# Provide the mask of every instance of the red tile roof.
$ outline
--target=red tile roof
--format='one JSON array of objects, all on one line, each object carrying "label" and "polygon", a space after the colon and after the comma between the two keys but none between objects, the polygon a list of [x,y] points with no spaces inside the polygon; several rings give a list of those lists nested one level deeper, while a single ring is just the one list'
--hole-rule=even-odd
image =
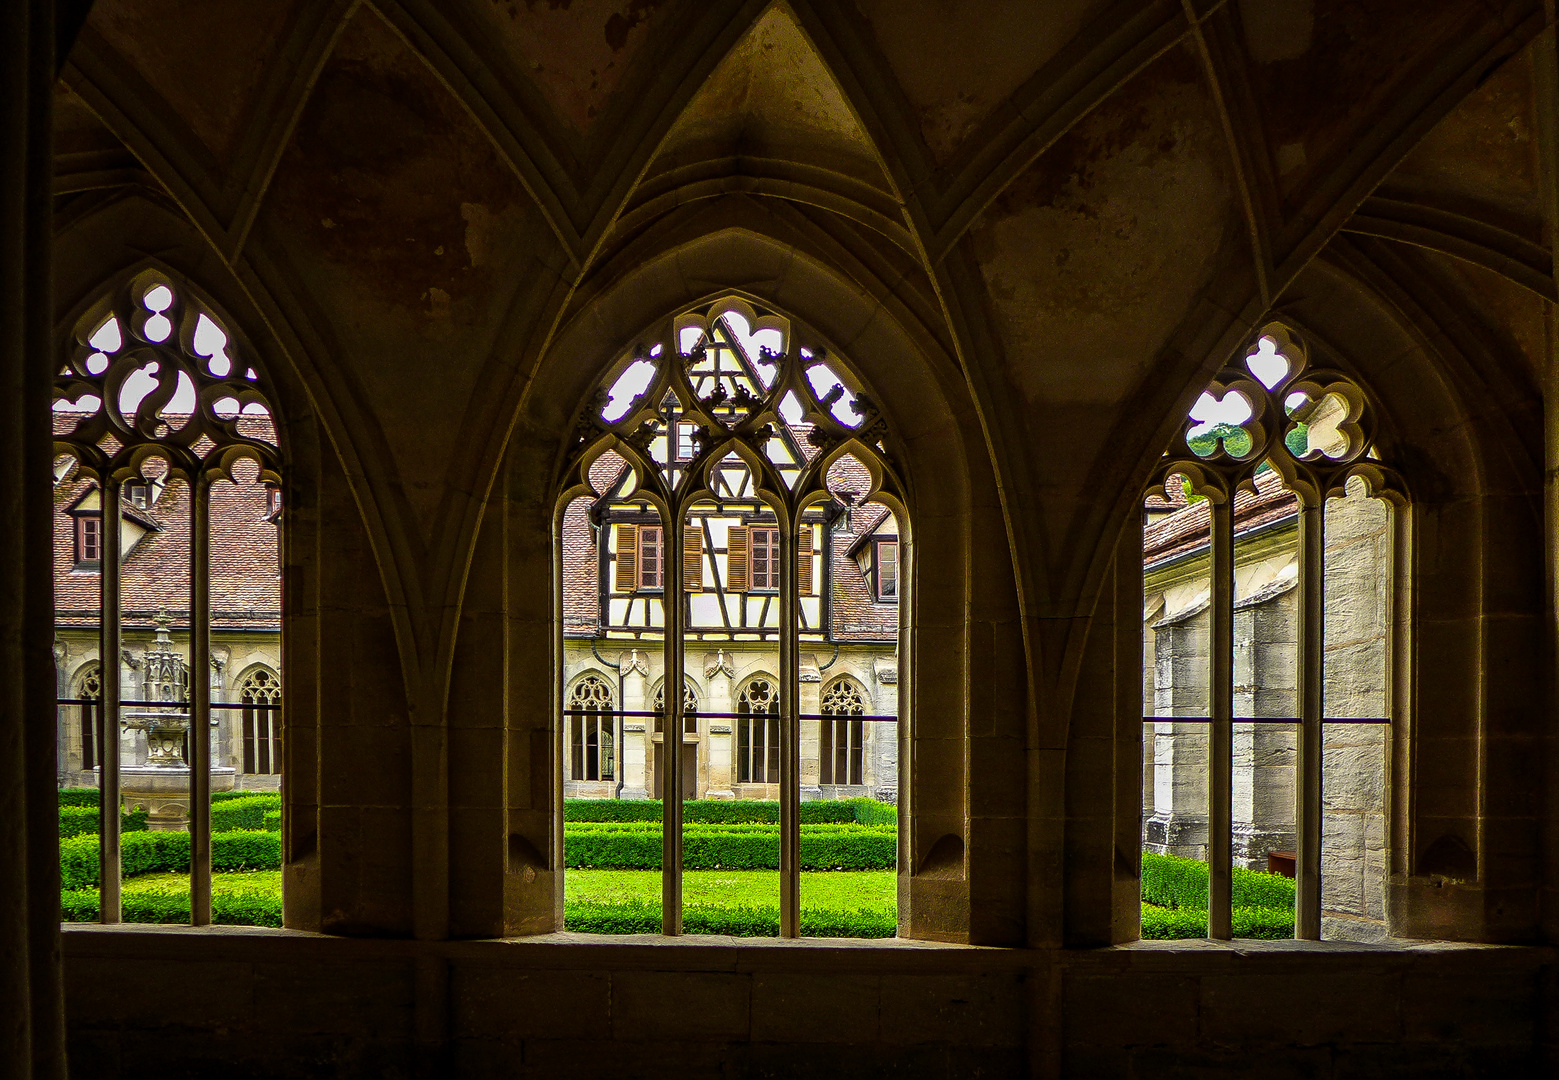
[{"label": "red tile roof", "polygon": [[[1143,549],[1145,569],[1152,569],[1175,558],[1207,546],[1209,534],[1209,503],[1200,500],[1167,516],[1145,528]],[[1242,490],[1236,494],[1233,511],[1236,534],[1246,533],[1297,514],[1297,499],[1283,487],[1282,479],[1275,471],[1268,470],[1255,477],[1255,494]],[[1159,499],[1160,508],[1168,505],[1167,500]],[[1148,498],[1152,509],[1153,495]]]},{"label": "red tile roof", "polygon": [[[267,490],[257,482],[238,485],[223,481],[213,485],[211,495],[211,604],[213,629],[251,628],[277,631],[280,627],[281,599],[277,524],[269,520]],[[186,623],[189,607],[189,495],[187,485],[176,481],[164,485],[152,506],[144,511],[123,503],[125,516],[151,527],[124,559],[121,582],[121,604],[124,626],[151,627],[154,616],[164,607],[175,619],[175,626]],[[76,570],[74,520],[68,510],[97,489],[97,484],[74,467],[55,487],[55,600],[57,625],[64,627],[97,627],[100,613],[100,572]],[[56,415],[56,430],[69,430],[75,419]]]}]

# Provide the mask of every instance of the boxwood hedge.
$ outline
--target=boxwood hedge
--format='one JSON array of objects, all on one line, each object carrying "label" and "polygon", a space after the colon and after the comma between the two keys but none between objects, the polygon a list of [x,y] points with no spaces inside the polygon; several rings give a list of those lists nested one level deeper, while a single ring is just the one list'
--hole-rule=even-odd
[{"label": "boxwood hedge", "polygon": [[[734,824],[777,824],[779,820],[779,802],[765,800],[690,800],[684,802],[683,818],[685,823]],[[800,821],[804,824],[836,823],[897,824],[897,810],[894,805],[867,798],[809,801],[800,804]],[[662,820],[662,803],[658,800],[565,799],[564,822],[658,822]]]},{"label": "boxwood hedge", "polygon": [[[133,923],[188,923],[190,919],[190,901],[187,889],[169,885],[153,889],[126,891],[121,898],[122,920]],[[281,927],[281,896],[273,891],[252,890],[233,893],[216,893],[212,898],[212,916],[215,924]],[[61,917],[66,921],[95,921],[99,916],[99,897],[96,888],[62,892]]]},{"label": "boxwood hedge", "polygon": [[[661,906],[647,899],[615,902],[568,902],[565,906],[565,929],[572,931],[605,934],[659,933],[661,929]],[[778,907],[748,906],[727,907],[691,904],[683,906],[684,933],[754,937],[779,935]],[[891,937],[896,934],[896,918],[893,912],[860,910],[853,912],[804,909],[801,913],[801,935],[808,937],[841,937],[874,938]]]},{"label": "boxwood hedge", "polygon": [[[59,809],[59,837],[65,839],[86,834],[97,835],[100,823],[100,808],[96,805],[62,805]],[[121,814],[121,833],[146,831],[149,811],[139,809]]]},{"label": "boxwood hedge", "polygon": [[[1141,897],[1145,903],[1162,908],[1205,911],[1207,905],[1208,871],[1206,862],[1187,858],[1143,853]],[[1237,867],[1233,869],[1232,905],[1239,908],[1293,909],[1295,887],[1293,880],[1277,874],[1247,870]]]},{"label": "boxwood hedge", "polygon": [[[1142,907],[1141,926],[1143,939],[1177,939],[1205,937],[1207,932],[1207,916],[1206,909],[1172,909],[1144,903]],[[1237,906],[1232,909],[1232,931],[1235,938],[1280,939],[1292,938],[1294,931],[1294,915],[1291,909],[1254,906]]]},{"label": "boxwood hedge", "polygon": [[[755,870],[779,868],[779,829],[737,829],[726,826],[692,826],[685,829],[683,839],[683,867],[692,870]],[[882,828],[833,829],[803,826],[800,846],[801,868],[812,871],[893,869],[896,865],[896,833]],[[568,867],[604,869],[661,869],[662,842],[659,831],[636,829],[584,829],[565,827],[565,862]]]},{"label": "boxwood hedge", "polygon": [[[126,833],[121,842],[121,864],[124,877],[157,872],[188,872],[190,863],[190,834],[182,831]],[[281,864],[280,834],[255,831],[233,831],[212,834],[212,870],[220,872],[242,870],[279,869]],[[60,844],[62,889],[73,890],[97,885],[99,881],[98,841],[94,834],[62,840]]]},{"label": "boxwood hedge", "polygon": [[267,830],[266,817],[268,813],[275,812],[279,815],[281,804],[280,793],[246,793],[240,797],[214,802],[211,809],[211,825],[213,833],[237,830]]}]

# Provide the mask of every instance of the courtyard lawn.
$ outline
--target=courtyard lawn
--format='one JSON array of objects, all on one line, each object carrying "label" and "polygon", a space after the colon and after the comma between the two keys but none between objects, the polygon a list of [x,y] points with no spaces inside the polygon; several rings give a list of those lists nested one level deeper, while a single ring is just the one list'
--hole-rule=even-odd
[{"label": "courtyard lawn", "polygon": [[[801,903],[805,909],[852,912],[862,910],[893,914],[896,910],[896,875],[894,871],[842,871],[801,874]],[[683,871],[684,904],[726,907],[778,907],[780,872],[759,869],[755,871]],[[565,874],[565,902],[618,903],[629,901],[660,902],[662,877],[659,871],[611,870],[568,870]]]}]

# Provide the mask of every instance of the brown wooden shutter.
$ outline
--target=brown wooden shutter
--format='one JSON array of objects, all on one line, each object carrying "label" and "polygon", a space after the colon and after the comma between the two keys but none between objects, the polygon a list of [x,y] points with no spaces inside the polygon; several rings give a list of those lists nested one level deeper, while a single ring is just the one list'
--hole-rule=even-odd
[{"label": "brown wooden shutter", "polygon": [[748,533],[746,526],[733,526],[728,531],[727,577],[726,586],[729,592],[744,592],[748,590],[750,571]]},{"label": "brown wooden shutter", "polygon": [[703,540],[703,529],[697,525],[684,526],[683,553],[683,576],[684,592],[702,592]]},{"label": "brown wooden shutter", "polygon": [[630,593],[638,590],[638,526],[630,524],[617,524],[616,535],[615,591]]},{"label": "brown wooden shutter", "polygon": [[813,525],[802,525],[799,530],[798,547],[798,582],[800,595],[810,595],[813,591]]}]

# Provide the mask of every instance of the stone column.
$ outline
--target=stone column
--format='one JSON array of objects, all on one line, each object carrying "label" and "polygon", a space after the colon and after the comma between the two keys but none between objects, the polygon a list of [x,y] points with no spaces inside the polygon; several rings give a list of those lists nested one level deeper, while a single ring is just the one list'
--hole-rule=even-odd
[{"label": "stone column", "polygon": [[[804,802],[821,798],[819,748],[821,721],[813,719],[799,721],[800,761],[799,780],[801,798]],[[817,715],[821,708],[821,676],[815,655],[809,653],[801,655],[799,664],[800,686],[799,713]]]},{"label": "stone column", "polygon": [[[649,769],[652,723],[649,718],[628,716],[623,719],[623,738],[620,750],[623,779],[621,798],[635,800],[649,799]],[[648,656],[643,650],[627,650],[622,653],[620,660],[622,680],[622,708],[624,712],[642,712],[651,707],[647,697]]]},{"label": "stone column", "polygon": [[[896,803],[898,792],[898,755],[899,735],[897,723],[867,722],[864,726],[864,749],[863,781],[875,798]],[[875,684],[870,711],[879,715],[898,715],[898,693],[899,673],[897,655],[877,657],[872,664]]]},{"label": "stone column", "polygon": [[52,173],[51,110],[56,69],[53,33],[54,5],[44,0],[16,0],[0,6],[0,81],[0,314],[0,503],[7,525],[0,533],[0,684],[7,692],[0,713],[0,957],[0,1075],[38,1080],[65,1076],[65,1034],[60,962],[58,818],[56,796],[56,674],[52,649],[54,634],[50,403],[55,350],[51,288]]},{"label": "stone column", "polygon": [[[706,798],[721,800],[735,799],[732,787],[734,764],[733,720],[726,718],[706,721],[707,763]],[[734,656],[727,649],[705,654],[703,668],[707,682],[706,713],[729,713],[733,711],[732,696],[732,678],[734,671]]]}]

